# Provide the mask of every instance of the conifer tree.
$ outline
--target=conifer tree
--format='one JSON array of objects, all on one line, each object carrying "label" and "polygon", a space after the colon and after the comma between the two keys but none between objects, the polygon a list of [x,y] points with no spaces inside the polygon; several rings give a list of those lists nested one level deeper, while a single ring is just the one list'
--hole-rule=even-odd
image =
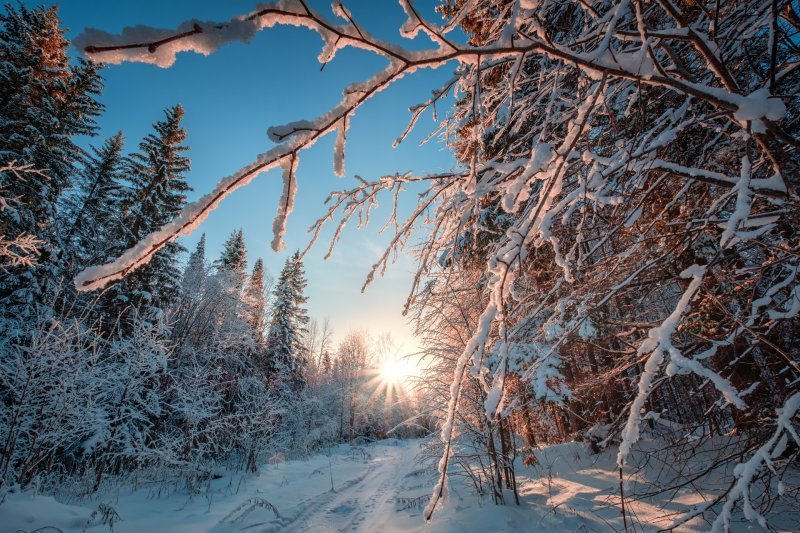
[{"label": "conifer tree", "polygon": [[81,158],[82,151],[72,140],[77,135],[92,135],[95,130],[94,119],[103,107],[95,100],[101,89],[102,83],[96,64],[82,60],[70,65],[66,52],[68,44],[60,28],[56,8],[15,6],[7,5],[0,17],[0,155],[0,166],[13,162],[43,172],[26,174],[22,180],[12,172],[0,173],[0,187],[5,197],[15,199],[15,210],[0,210],[0,234],[10,238],[28,234],[42,243],[36,267],[18,266],[0,271],[0,301],[4,310],[23,318],[31,315],[53,289],[61,272],[56,218],[58,197],[69,186],[74,164]]},{"label": "conifer tree", "polygon": [[172,326],[171,339],[177,353],[185,347],[195,348],[208,342],[208,334],[214,305],[209,295],[209,281],[205,254],[206,240],[204,232],[201,237],[195,249],[190,255],[182,276],[180,294],[176,302],[170,307],[170,314]]},{"label": "conifer tree", "polygon": [[[123,250],[176,216],[186,202],[186,194],[191,190],[184,177],[190,168],[190,160],[182,154],[189,148],[183,144],[187,135],[181,124],[184,112],[180,104],[165,110],[165,118],[153,125],[154,132],[145,137],[139,145],[139,151],[128,158],[126,168],[132,186],[123,202],[126,216],[121,227]],[[181,277],[176,257],[185,249],[176,242],[171,242],[156,254],[151,262],[122,281],[114,290],[113,301],[118,315],[134,307],[141,316],[153,317],[165,309],[178,296]]]},{"label": "conifer tree", "polygon": [[182,283],[182,288],[184,293],[189,296],[196,296],[202,288],[206,272],[206,260],[205,255],[206,237],[205,233],[203,233],[194,251],[190,254],[188,262],[183,274]]},{"label": "conifer tree", "polygon": [[287,260],[276,284],[274,295],[274,308],[267,340],[268,362],[268,374],[271,378],[287,384],[296,390],[304,387],[307,356],[302,342],[304,329],[309,320],[304,305],[308,299],[304,294],[306,282],[301,259],[297,251],[292,257]]},{"label": "conifer tree", "polygon": [[122,150],[124,142],[123,135],[121,131],[99,146],[91,148],[92,153],[86,156],[84,165],[78,176],[77,190],[66,206],[66,222],[68,226],[63,244],[74,253],[79,266],[95,263],[99,260],[108,260],[109,256],[108,251],[114,246],[112,234],[107,230],[120,227],[119,216],[121,205],[126,189],[123,183],[124,175]]},{"label": "conifer tree", "polygon": [[330,376],[332,369],[332,364],[330,356],[329,351],[325,350],[323,353],[321,364],[321,368],[322,374],[326,376]]},{"label": "conifer tree", "polygon": [[242,228],[233,232],[223,246],[223,250],[220,258],[216,263],[218,271],[230,277],[230,281],[237,290],[242,288],[246,278],[247,262],[247,251]]},{"label": "conifer tree", "polygon": [[255,262],[252,273],[247,285],[245,293],[245,300],[247,304],[249,317],[249,323],[253,331],[254,338],[258,344],[263,340],[264,330],[264,321],[266,306],[266,300],[264,283],[265,271],[262,258],[258,258]]}]

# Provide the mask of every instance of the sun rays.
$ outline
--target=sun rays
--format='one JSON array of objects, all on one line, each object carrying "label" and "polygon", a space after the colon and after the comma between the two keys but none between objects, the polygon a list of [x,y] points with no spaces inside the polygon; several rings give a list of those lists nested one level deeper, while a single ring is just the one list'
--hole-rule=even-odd
[{"label": "sun rays", "polygon": [[408,396],[411,380],[419,374],[419,368],[407,357],[392,355],[386,358],[377,366],[368,370],[367,374],[371,377],[366,384],[367,389],[372,389],[370,402],[374,401],[383,394],[387,408],[391,406],[396,400],[400,400]]}]

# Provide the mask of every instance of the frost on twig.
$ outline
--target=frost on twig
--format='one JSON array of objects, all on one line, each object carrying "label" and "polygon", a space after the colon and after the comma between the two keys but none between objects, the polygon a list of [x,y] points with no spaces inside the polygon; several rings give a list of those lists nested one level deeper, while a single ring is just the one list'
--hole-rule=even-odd
[{"label": "frost on twig", "polygon": [[[12,266],[19,266],[30,267],[36,264],[39,254],[45,243],[33,235],[25,233],[17,235],[5,235],[0,232],[0,270]],[[46,179],[46,175],[42,172],[34,169],[29,165],[20,165],[15,161],[11,161],[0,167],[0,176],[11,175],[16,180],[24,181],[37,178]],[[16,213],[18,198],[9,198],[4,195],[0,185],[0,212]]]}]

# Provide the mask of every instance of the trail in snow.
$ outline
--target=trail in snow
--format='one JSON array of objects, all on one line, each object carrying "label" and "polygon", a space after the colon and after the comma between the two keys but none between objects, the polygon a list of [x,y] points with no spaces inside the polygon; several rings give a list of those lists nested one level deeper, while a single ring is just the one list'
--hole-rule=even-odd
[{"label": "trail in snow", "polygon": [[[74,505],[59,504],[52,497],[12,493],[0,507],[0,533],[19,531],[28,532],[45,527],[56,527],[65,532],[80,531],[89,523],[88,532],[110,530],[97,516],[92,524],[91,513],[102,504],[111,504],[121,518],[112,529],[117,533],[153,533],[157,531],[193,532],[275,532],[282,531],[338,532],[413,531],[424,527],[420,506],[397,505],[429,494],[432,481],[422,474],[416,458],[420,450],[421,442],[389,440],[363,447],[337,446],[327,455],[317,455],[307,459],[282,462],[276,457],[276,464],[264,465],[258,475],[237,474],[214,480],[206,493],[191,496],[180,490],[171,494],[169,489],[162,486],[135,490],[123,487],[100,494],[92,501],[82,501]],[[278,510],[278,517],[269,505]]]},{"label": "trail in snow", "polygon": [[276,530],[289,529],[300,531],[313,531],[322,533],[340,531],[366,532],[385,531],[392,526],[398,499],[406,497],[402,495],[407,484],[403,483],[405,476],[414,469],[415,457],[419,450],[418,443],[410,446],[384,447],[373,449],[381,455],[374,457],[365,456],[366,472],[338,487],[334,486],[335,491],[329,491],[298,503],[293,518],[275,521],[280,525]]}]

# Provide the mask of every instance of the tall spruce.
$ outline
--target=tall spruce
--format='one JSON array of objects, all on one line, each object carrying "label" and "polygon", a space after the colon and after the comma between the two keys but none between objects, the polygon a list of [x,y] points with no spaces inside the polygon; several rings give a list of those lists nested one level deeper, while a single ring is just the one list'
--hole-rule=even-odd
[{"label": "tall spruce", "polygon": [[39,170],[42,174],[26,174],[22,180],[12,172],[0,172],[0,187],[5,197],[14,199],[14,210],[0,210],[0,234],[10,238],[25,234],[33,236],[43,243],[36,267],[17,266],[0,271],[0,305],[4,312],[24,319],[35,313],[43,302],[50,299],[62,270],[58,229],[56,222],[58,198],[70,185],[75,163],[81,158],[82,150],[73,142],[76,135],[92,135],[96,128],[94,120],[103,107],[96,99],[102,88],[102,81],[95,64],[81,60],[70,65],[66,52],[68,44],[60,27],[56,8],[5,5],[5,13],[0,14],[0,149],[0,166],[13,162]]},{"label": "tall spruce", "polygon": [[[131,155],[126,161],[126,170],[132,185],[123,201],[125,215],[121,229],[120,250],[129,247],[151,232],[156,230],[171,220],[179,213],[186,201],[186,194],[191,190],[184,177],[190,169],[190,160],[182,154],[189,149],[183,144],[187,135],[181,124],[184,112],[180,104],[165,110],[165,118],[153,125],[154,132],[145,137],[140,143],[138,152]],[[180,287],[181,274],[178,264],[178,255],[185,249],[176,242],[171,242],[155,254],[151,262],[131,274],[111,289],[112,304],[118,316],[124,316],[133,311],[140,315],[151,318],[158,316],[165,308],[177,298]]]},{"label": "tall spruce", "polygon": [[278,279],[274,293],[274,307],[267,340],[268,374],[271,379],[287,384],[290,388],[297,390],[304,387],[306,382],[305,372],[307,363],[307,355],[302,341],[305,328],[309,320],[304,304],[307,300],[304,291],[307,284],[300,255],[297,251],[285,264]]},{"label": "tall spruce", "polygon": [[191,253],[182,277],[182,288],[184,293],[189,296],[197,297],[202,289],[206,274],[206,259],[205,255],[206,239],[205,233],[203,233],[194,251]]},{"label": "tall spruce", "polygon": [[209,300],[209,279],[205,253],[206,247],[206,237],[204,232],[195,248],[190,255],[182,276],[180,294],[176,302],[170,307],[171,339],[177,354],[184,349],[202,346],[208,341],[208,327],[211,322],[213,304]]}]

